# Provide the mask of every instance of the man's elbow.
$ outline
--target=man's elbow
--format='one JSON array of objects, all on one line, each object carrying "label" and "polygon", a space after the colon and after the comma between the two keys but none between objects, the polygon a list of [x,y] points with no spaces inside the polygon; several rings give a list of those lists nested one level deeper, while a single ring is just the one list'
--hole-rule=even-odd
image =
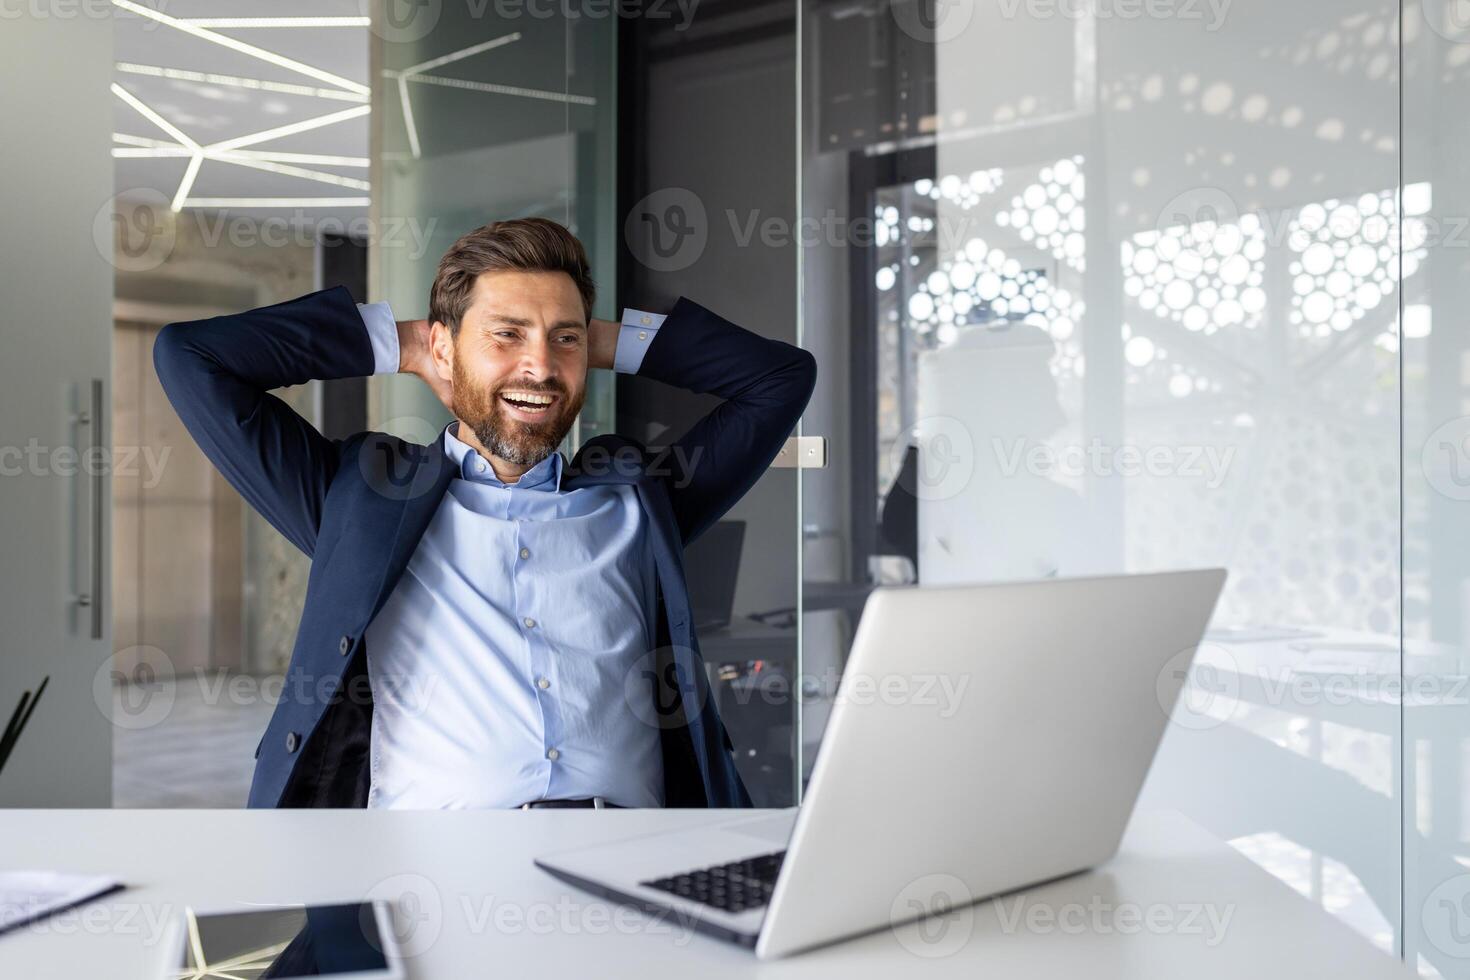
[{"label": "man's elbow", "polygon": [[794,365],[793,371],[801,394],[801,402],[804,407],[811,397],[815,388],[818,370],[817,361],[810,351],[803,348],[795,348]]},{"label": "man's elbow", "polygon": [[192,323],[176,322],[165,325],[160,331],[153,342],[152,355],[155,372],[166,394],[173,400],[176,393],[186,386],[190,377],[198,374],[201,367],[200,354],[190,330]]},{"label": "man's elbow", "polygon": [[153,343],[152,356],[156,374],[166,391],[172,379],[177,376],[177,370],[183,357],[183,335],[180,323],[170,323],[160,330]]}]

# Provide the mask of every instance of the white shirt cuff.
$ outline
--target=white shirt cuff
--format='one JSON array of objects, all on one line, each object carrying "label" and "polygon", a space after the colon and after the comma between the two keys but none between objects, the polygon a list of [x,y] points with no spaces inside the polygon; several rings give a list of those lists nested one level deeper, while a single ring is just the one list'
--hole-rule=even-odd
[{"label": "white shirt cuff", "polygon": [[648,349],[666,318],[666,314],[659,314],[625,308],[621,323],[614,361],[614,370],[619,373],[636,374],[639,370]]},{"label": "white shirt cuff", "polygon": [[374,374],[398,373],[400,354],[396,322],[388,302],[358,305],[358,309],[369,336],[374,356]]}]

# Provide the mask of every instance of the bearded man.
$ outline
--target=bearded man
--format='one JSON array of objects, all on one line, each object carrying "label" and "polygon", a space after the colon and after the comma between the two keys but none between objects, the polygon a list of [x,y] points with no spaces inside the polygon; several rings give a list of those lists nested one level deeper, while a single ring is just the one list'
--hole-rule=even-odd
[{"label": "bearded man", "polygon": [[[386,304],[358,306],[341,287],[237,315],[166,326],[153,348],[158,377],[190,434],[246,500],[312,560],[305,605],[281,698],[257,749],[250,807],[355,806],[401,808],[750,806],[698,654],[681,550],[737,502],[776,456],[804,409],[815,382],[816,364],[806,351],[746,331],[683,297],[665,315],[628,309],[619,323],[592,318],[595,290],[583,246],[566,228],[542,218],[494,222],[460,238],[439,262],[426,320],[396,321]],[[425,446],[374,431],[328,440],[269,391],[292,384],[392,372],[423,378],[455,418]],[[589,369],[616,369],[723,399],[661,453],[618,434],[592,438],[568,462],[558,450],[584,403]]]}]

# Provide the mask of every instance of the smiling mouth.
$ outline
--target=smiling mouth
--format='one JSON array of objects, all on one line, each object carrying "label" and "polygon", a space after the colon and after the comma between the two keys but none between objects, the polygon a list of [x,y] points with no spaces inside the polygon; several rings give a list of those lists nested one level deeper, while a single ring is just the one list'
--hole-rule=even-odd
[{"label": "smiling mouth", "polygon": [[529,418],[545,417],[557,400],[557,396],[534,392],[512,391],[500,393],[499,397],[501,401],[512,408],[517,414]]}]

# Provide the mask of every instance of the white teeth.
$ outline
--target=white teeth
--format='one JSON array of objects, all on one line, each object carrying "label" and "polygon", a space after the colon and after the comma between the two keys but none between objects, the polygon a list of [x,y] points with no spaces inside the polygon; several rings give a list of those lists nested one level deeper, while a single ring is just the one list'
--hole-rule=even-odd
[{"label": "white teeth", "polygon": [[506,400],[531,405],[545,406],[551,404],[554,399],[550,396],[529,393],[515,392],[507,392],[502,395]]}]

